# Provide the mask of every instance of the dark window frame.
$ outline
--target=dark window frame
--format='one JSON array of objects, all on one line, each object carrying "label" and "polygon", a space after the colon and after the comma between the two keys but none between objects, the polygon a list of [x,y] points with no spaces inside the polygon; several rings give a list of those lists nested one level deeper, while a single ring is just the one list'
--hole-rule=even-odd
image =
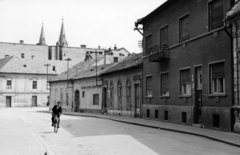
[{"label": "dark window frame", "polygon": [[32,83],[32,89],[37,89],[37,80],[33,80]]},{"label": "dark window frame", "polygon": [[[179,18],[179,42],[183,42],[189,39],[190,39],[190,13],[188,13],[184,15]],[[186,23],[185,23],[186,21],[184,20],[188,20],[188,24],[187,27],[184,27]],[[183,36],[184,33],[186,33],[186,31],[183,30],[187,30],[187,33],[188,34]]]},{"label": "dark window frame", "polygon": [[7,90],[8,89],[12,89],[12,80],[7,80],[6,85]]},{"label": "dark window frame", "polygon": [[93,105],[99,105],[99,94],[93,94]]},{"label": "dark window frame", "polygon": [[[180,77],[179,75],[180,79],[180,96],[191,96],[191,88],[192,90],[191,85],[191,68],[189,67],[184,68],[180,69]],[[189,77],[186,77],[186,74],[188,73],[183,73],[187,71],[188,71],[189,71]]]},{"label": "dark window frame", "polygon": [[[153,76],[151,75],[147,76],[146,77],[146,97],[153,97],[153,85],[152,87],[153,80]],[[147,82],[152,82],[150,84]]]},{"label": "dark window frame", "polygon": [[152,45],[152,34],[150,34],[146,36],[145,39],[146,40],[145,43],[145,50],[146,52],[145,51],[146,55],[150,54],[149,51],[149,49]]},{"label": "dark window frame", "polygon": [[[168,47],[168,40],[168,36],[169,38],[168,34],[169,36],[168,31],[168,25],[166,25],[161,28],[160,29],[160,46],[162,50],[165,46]],[[167,40],[167,41],[162,41],[165,39]],[[166,30],[166,34],[164,33]],[[166,38],[164,38],[165,36]]]},{"label": "dark window frame", "polygon": [[[160,96],[163,97],[169,97],[170,93],[169,92],[169,72],[162,72],[164,73],[160,73]],[[167,74],[167,83],[166,85],[165,81],[163,81],[165,77],[163,76],[166,76]],[[165,94],[163,93],[166,88],[168,90]],[[165,88],[163,91],[163,86]]]},{"label": "dark window frame", "polygon": [[[222,0],[212,0],[208,2],[208,15],[209,27],[209,31],[222,27],[225,24],[223,23],[224,17],[224,1]],[[214,12],[216,14],[217,14],[218,18],[221,18],[218,16],[222,16],[222,18],[217,20],[220,20],[216,22],[214,26],[213,23],[215,21],[212,21],[213,16]],[[216,1],[221,1],[222,3],[221,8],[219,6],[219,8],[216,9],[216,8],[214,10],[212,9],[215,1],[216,4],[218,2]],[[221,11],[222,11],[220,15],[219,12],[216,11],[219,11],[221,9]],[[218,12],[216,13],[215,12],[215,11]],[[216,10],[218,9],[219,9],[219,10]]]}]

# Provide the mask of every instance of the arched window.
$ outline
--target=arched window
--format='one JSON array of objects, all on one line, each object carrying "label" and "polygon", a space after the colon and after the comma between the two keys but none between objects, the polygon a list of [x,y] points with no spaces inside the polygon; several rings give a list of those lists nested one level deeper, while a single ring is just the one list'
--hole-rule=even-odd
[{"label": "arched window", "polygon": [[112,80],[110,83],[110,107],[113,107],[114,103],[114,86]]},{"label": "arched window", "polygon": [[118,80],[117,90],[118,102],[118,108],[122,108],[122,85],[120,80]]},{"label": "arched window", "polygon": [[129,79],[127,79],[126,86],[126,90],[127,104],[127,108],[131,108],[131,83]]}]

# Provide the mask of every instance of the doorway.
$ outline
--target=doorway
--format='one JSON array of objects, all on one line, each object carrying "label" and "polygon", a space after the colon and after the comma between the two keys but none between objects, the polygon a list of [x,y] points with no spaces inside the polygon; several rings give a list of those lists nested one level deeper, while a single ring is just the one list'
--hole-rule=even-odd
[{"label": "doorway", "polygon": [[106,113],[107,111],[107,88],[105,87],[103,87],[103,96],[102,109],[102,113]]},{"label": "doorway", "polygon": [[135,116],[133,117],[137,118],[140,118],[140,84],[135,84],[135,89],[134,87],[135,92],[134,90],[135,97],[134,95],[135,99],[135,105],[134,108],[135,106],[134,110]]},{"label": "doorway", "polygon": [[194,124],[201,124],[202,120],[201,122],[201,116],[202,100],[202,68],[201,66],[199,67],[195,67],[195,76],[194,74],[195,78],[195,99],[194,114]]},{"label": "doorway", "polygon": [[37,96],[32,96],[32,107],[37,107]]},{"label": "doorway", "polygon": [[79,108],[80,104],[79,99],[80,95],[78,94],[80,94],[79,90],[76,90],[75,93],[75,110],[73,111],[78,112],[79,112]]},{"label": "doorway", "polygon": [[11,100],[12,102],[11,96],[6,96],[6,107],[12,107],[11,104]]}]

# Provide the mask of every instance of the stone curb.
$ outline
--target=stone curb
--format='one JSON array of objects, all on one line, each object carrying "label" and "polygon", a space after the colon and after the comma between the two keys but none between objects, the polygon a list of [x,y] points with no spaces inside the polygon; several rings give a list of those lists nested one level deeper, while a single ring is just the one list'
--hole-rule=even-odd
[{"label": "stone curb", "polygon": [[[221,139],[220,139],[206,135],[198,133],[191,132],[180,130],[178,130],[170,128],[158,127],[159,126],[148,125],[140,123],[138,123],[127,121],[120,120],[112,118],[106,118],[99,116],[90,115],[86,115],[86,112],[84,115],[71,113],[67,113],[63,112],[63,115],[71,115],[75,116],[90,117],[104,119],[110,120],[118,122],[130,124],[140,126],[152,128],[157,129],[168,131],[181,133],[183,134],[187,134],[201,137],[205,138],[219,142],[227,144],[232,146],[239,147],[240,147],[240,144],[237,144],[233,142],[228,141]],[[51,111],[37,111],[40,112],[51,113]]]}]

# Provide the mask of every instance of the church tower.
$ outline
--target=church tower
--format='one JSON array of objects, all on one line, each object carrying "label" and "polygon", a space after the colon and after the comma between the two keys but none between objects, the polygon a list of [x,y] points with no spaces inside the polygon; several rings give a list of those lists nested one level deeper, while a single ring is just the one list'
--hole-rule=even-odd
[{"label": "church tower", "polygon": [[58,39],[57,45],[62,46],[68,46],[68,44],[66,38],[64,27],[63,18],[62,20],[62,27],[61,28],[59,40]]},{"label": "church tower", "polygon": [[39,43],[36,44],[38,45],[46,45],[45,36],[44,31],[43,24],[42,22],[42,27],[40,36]]}]

